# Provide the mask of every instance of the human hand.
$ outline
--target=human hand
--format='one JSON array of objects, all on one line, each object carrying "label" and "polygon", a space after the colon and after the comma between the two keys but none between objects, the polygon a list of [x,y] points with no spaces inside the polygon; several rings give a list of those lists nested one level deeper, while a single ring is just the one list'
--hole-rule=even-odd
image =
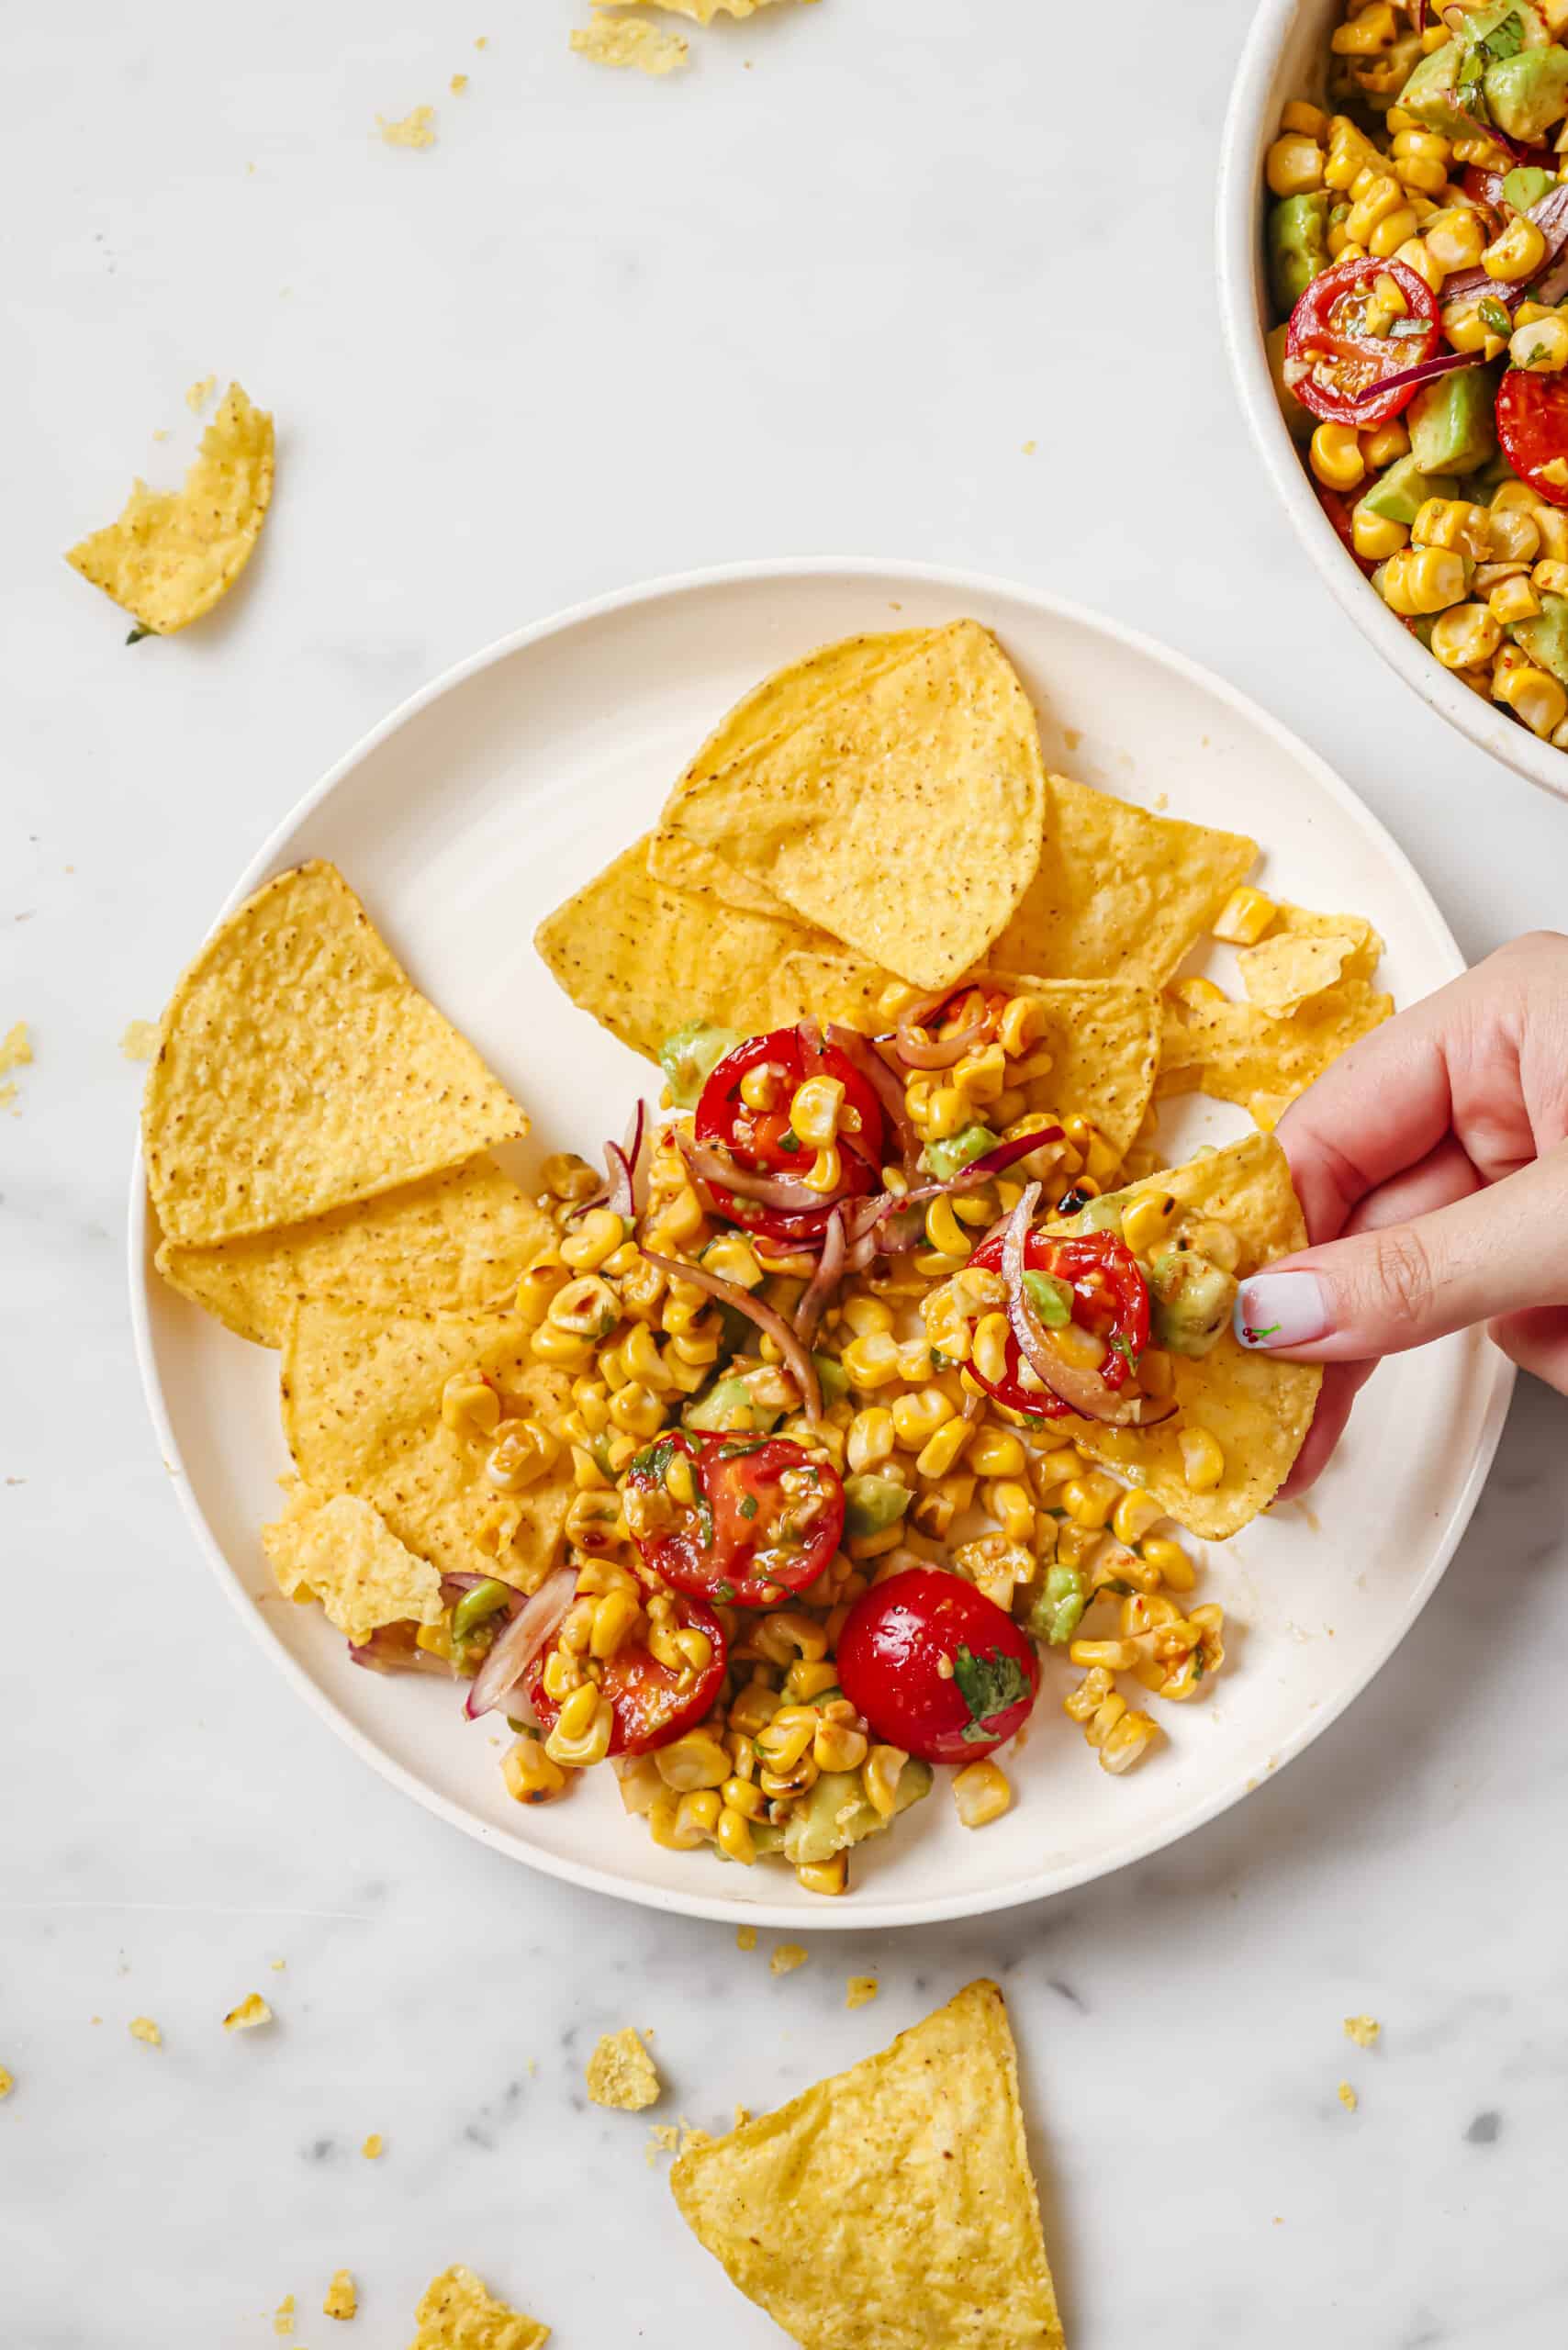
[{"label": "human hand", "polygon": [[1313,1246],[1242,1282],[1235,1320],[1241,1343],[1327,1366],[1313,1425],[1281,1498],[1301,1493],[1319,1475],[1344,1427],[1355,1395],[1381,1359],[1479,1322],[1513,1361],[1568,1393],[1568,936],[1541,932],[1520,938],[1360,1041],[1293,1105],[1279,1125]]}]

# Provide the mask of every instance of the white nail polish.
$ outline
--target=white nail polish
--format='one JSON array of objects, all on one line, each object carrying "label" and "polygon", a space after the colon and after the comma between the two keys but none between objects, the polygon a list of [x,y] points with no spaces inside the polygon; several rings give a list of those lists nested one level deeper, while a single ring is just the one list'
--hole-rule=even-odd
[{"label": "white nail polish", "polygon": [[1238,1294],[1233,1316],[1236,1334],[1242,1346],[1254,1349],[1283,1349],[1313,1343],[1327,1336],[1332,1326],[1328,1296],[1322,1281],[1314,1273],[1305,1270],[1260,1273],[1242,1283]]}]

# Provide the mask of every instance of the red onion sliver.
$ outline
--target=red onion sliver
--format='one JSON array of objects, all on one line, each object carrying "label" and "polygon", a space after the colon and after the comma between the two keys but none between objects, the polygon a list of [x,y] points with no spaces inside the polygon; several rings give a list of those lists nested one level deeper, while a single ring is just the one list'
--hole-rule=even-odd
[{"label": "red onion sliver", "polygon": [[810,1347],[827,1305],[844,1272],[846,1254],[843,1208],[835,1205],[828,1219],[817,1269],[801,1298],[794,1318],[794,1332],[803,1347]]},{"label": "red onion sliver", "polygon": [[475,1719],[499,1707],[532,1662],[556,1631],[573,1603],[577,1577],[574,1568],[563,1565],[555,1569],[510,1622],[486,1656],[471,1684],[465,1712]]},{"label": "red onion sliver", "polygon": [[1464,352],[1446,350],[1417,364],[1394,375],[1380,379],[1359,395],[1352,405],[1359,408],[1384,397],[1391,391],[1422,384],[1451,372],[1485,363],[1483,351]]},{"label": "red onion sliver", "polygon": [[766,1176],[740,1167],[729,1153],[717,1147],[700,1143],[678,1132],[676,1141],[689,1169],[711,1188],[715,1185],[765,1206],[786,1212],[821,1209],[824,1204],[823,1196],[796,1179]]},{"label": "red onion sliver", "polygon": [[898,1140],[903,1171],[908,1175],[918,1159],[922,1145],[907,1109],[903,1081],[884,1061],[871,1040],[854,1030],[830,1022],[825,1030],[826,1040],[839,1051],[876,1093]]},{"label": "red onion sliver", "polygon": [[672,1279],[686,1281],[744,1315],[776,1343],[801,1393],[805,1417],[812,1427],[819,1426],[823,1413],[819,1375],[808,1349],[780,1315],[741,1286],[714,1274],[700,1264],[676,1260],[644,1249],[644,1259]]},{"label": "red onion sliver", "polygon": [[1113,1425],[1137,1425],[1144,1399],[1125,1397],[1108,1388],[1096,1371],[1069,1362],[1047,1341],[1024,1284],[1026,1243],[1033,1212],[1042,1187],[1035,1182],[1026,1187],[1004,1225],[1002,1269],[1007,1290],[1007,1314],[1011,1330],[1025,1360],[1051,1392],[1081,1416]]}]

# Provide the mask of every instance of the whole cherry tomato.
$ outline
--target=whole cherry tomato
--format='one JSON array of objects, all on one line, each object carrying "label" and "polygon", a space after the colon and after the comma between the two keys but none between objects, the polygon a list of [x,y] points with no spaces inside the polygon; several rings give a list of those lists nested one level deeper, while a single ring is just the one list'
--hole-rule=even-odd
[{"label": "whole cherry tomato", "polygon": [[909,1569],[868,1590],[852,1606],[835,1652],[841,1687],[880,1740],[928,1761],[962,1763],[987,1756],[1020,1729],[1036,1701],[1039,1667],[1034,1646],[1010,1616],[972,1584],[952,1572],[923,1567]]},{"label": "whole cherry tomato", "polygon": [[[681,1594],[674,1602],[680,1627],[699,1630],[711,1644],[710,1662],[700,1668],[671,1668],[655,1658],[642,1640],[624,1644],[600,1666],[599,1690],[611,1705],[615,1721],[608,1751],[611,1755],[645,1752],[671,1742],[711,1711],[724,1676],[727,1645],[720,1619],[699,1599]],[[549,1648],[533,1660],[524,1677],[527,1695],[546,1736],[553,1729],[562,1707],[544,1689],[543,1676]]]},{"label": "whole cherry tomato", "polygon": [[[1441,340],[1441,319],[1437,297],[1411,268],[1394,259],[1343,262],[1313,278],[1291,314],[1286,342],[1286,379],[1298,399],[1319,418],[1366,429],[1399,413],[1415,396],[1417,386],[1403,383],[1378,397],[1377,385],[1404,374],[1435,355]],[[1388,320],[1373,289],[1381,277],[1391,279],[1405,298],[1405,315]],[[1382,332],[1371,330],[1378,318],[1387,320]]]},{"label": "whole cherry tomato", "polygon": [[[834,1201],[864,1197],[880,1190],[887,1121],[876,1094],[849,1060],[831,1044],[807,1041],[799,1028],[785,1028],[749,1038],[716,1065],[704,1084],[693,1120],[699,1143],[720,1146],[748,1171],[801,1181],[812,1164],[814,1151],[794,1136],[790,1122],[793,1095],[807,1077],[823,1076],[838,1080],[845,1089],[838,1139],[842,1177],[838,1191],[817,1206],[781,1210],[749,1200],[715,1181],[711,1187],[718,1211],[732,1222],[788,1245],[822,1238]],[[750,1076],[767,1106],[755,1109],[741,1097],[742,1081]]]},{"label": "whole cherry tomato", "polygon": [[[845,1498],[841,1479],[829,1461],[808,1458],[801,1446],[787,1438],[681,1432],[664,1434],[633,1460],[627,1477],[635,1537],[643,1560],[652,1572],[678,1588],[727,1605],[748,1607],[775,1606],[789,1593],[803,1590],[819,1577],[837,1551],[844,1524]],[[665,1479],[669,1461],[679,1455],[692,1463],[696,1499],[690,1505],[676,1500]]]}]

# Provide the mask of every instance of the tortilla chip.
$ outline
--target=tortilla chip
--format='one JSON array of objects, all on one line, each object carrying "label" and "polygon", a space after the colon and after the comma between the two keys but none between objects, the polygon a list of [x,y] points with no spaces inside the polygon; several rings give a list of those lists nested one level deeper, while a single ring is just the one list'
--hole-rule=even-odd
[{"label": "tortilla chip", "polygon": [[738,2288],[800,2343],[825,2350],[1058,2350],[1063,2338],[1028,2159],[1017,2089],[1015,2054],[1001,1990],[979,1980],[883,2051],[707,2146],[683,2153],[671,2169],[671,2188],[688,2223]]},{"label": "tortilla chip", "polygon": [[1238,966],[1249,1001],[1260,1013],[1288,1017],[1311,997],[1348,978],[1371,981],[1382,952],[1382,941],[1368,921],[1354,915],[1321,915],[1285,903],[1261,943],[1238,952]]},{"label": "tortilla chip", "polygon": [[133,614],[144,629],[161,635],[174,632],[207,612],[231,587],[253,551],[271,499],[275,463],[273,417],[253,408],[240,385],[234,384],[204,433],[199,451],[179,492],[152,490],[138,479],[118,522],[98,531],[69,551],[66,559],[79,573]]},{"label": "tortilla chip", "polygon": [[789,909],[773,890],[712,848],[678,831],[673,820],[679,804],[728,766],[767,743],[777,742],[803,723],[863,690],[869,682],[937,633],[928,629],[856,636],[827,644],[770,676],[735,705],[704,744],[674,789],[648,849],[649,868],[655,878],[685,890],[714,895],[728,905],[793,921]]},{"label": "tortilla chip", "polygon": [[498,1496],[484,1477],[484,1449],[442,1424],[442,1392],[454,1373],[477,1366],[503,1391],[503,1415],[555,1423],[569,1405],[570,1378],[531,1355],[528,1330],[514,1313],[387,1316],[384,1310],[316,1301],[298,1309],[286,1339],[280,1393],[285,1433],[303,1482],[317,1494],[351,1494],[377,1509],[398,1540],[445,1573],[495,1572],[526,1592],[537,1588],[556,1560],[574,1489],[568,1449],[545,1476],[515,1494]]},{"label": "tortilla chip", "polygon": [[1257,844],[1244,837],[1159,815],[1061,776],[1048,776],[1044,843],[1037,870],[1018,909],[991,953],[991,962],[1057,978],[1118,978],[1159,988],[1170,978],[1257,859]]},{"label": "tortilla chip", "polygon": [[163,1043],[147,1083],[142,1136],[152,1199],[163,1233],[173,1240],[199,1247],[291,1224],[402,1186],[528,1132],[528,1118],[467,1043],[409,982],[336,867],[318,859],[274,878],[221,925],[180,979],[163,1019]]},{"label": "tortilla chip", "polygon": [[425,103],[413,107],[405,118],[389,120],[378,114],[376,118],[377,128],[383,142],[392,147],[420,151],[428,149],[436,143],[437,135],[434,107]]},{"label": "tortilla chip", "polygon": [[719,15],[725,15],[736,20],[747,18],[763,7],[773,4],[773,0],[624,0],[624,6],[653,5],[664,12],[678,14],[705,28]]},{"label": "tortilla chip", "polygon": [[261,1537],[280,1589],[291,1598],[303,1585],[315,1594],[330,1621],[357,1647],[378,1627],[399,1622],[436,1623],[443,1614],[440,1577],[434,1566],[408,1550],[367,1501],[340,1493],[325,1502],[305,1494],[281,1520],[263,1528]]},{"label": "tortilla chip", "polygon": [[1196,1069],[1201,1089],[1212,1097],[1250,1105],[1257,1098],[1272,1104],[1273,1118],[1357,1040],[1392,1015],[1393,996],[1373,990],[1365,979],[1350,977],[1309,997],[1288,1015],[1273,1016],[1233,1000],[1188,1006],[1167,996],[1160,1091],[1166,1091],[1163,1073]]},{"label": "tortilla chip", "polygon": [[535,1253],[554,1237],[554,1228],[532,1197],[486,1157],[451,1170],[311,1220],[204,1249],[164,1242],[158,1251],[157,1269],[171,1285],[248,1341],[280,1348],[294,1308],[316,1296],[384,1309],[437,1311],[495,1307],[507,1299]]},{"label": "tortilla chip", "polygon": [[417,2333],[408,2350],[541,2350],[550,2336],[550,2328],[493,2299],[474,2271],[456,2264],[431,2281],[416,2311]]},{"label": "tortilla chip", "polygon": [[609,2109],[631,2111],[643,2110],[655,2103],[662,2093],[662,2083],[648,2051],[634,2027],[628,2026],[618,2033],[600,2035],[585,2073],[589,2100]]},{"label": "tortilla chip", "polygon": [[1038,863],[1045,811],[1045,784],[1035,714],[1019,680],[990,632],[963,620],[928,637],[914,651],[780,738],[762,743],[682,796],[667,813],[678,828],[776,892],[801,920],[832,933],[861,956],[925,988],[943,985],[982,958],[1021,900]]},{"label": "tortilla chip", "polygon": [[632,67],[652,77],[662,77],[686,63],[689,47],[685,39],[643,20],[621,18],[596,6],[588,28],[574,29],[570,35],[570,49],[596,62],[617,67]]},{"label": "tortilla chip", "polygon": [[[1222,1539],[1238,1531],[1270,1503],[1294,1463],[1311,1421],[1322,1377],[1319,1366],[1293,1363],[1243,1348],[1228,1326],[1201,1360],[1170,1355],[1178,1412],[1172,1419],[1148,1429],[1119,1429],[1069,1418],[1053,1425],[1091,1457],[1127,1474],[1161,1502],[1167,1513],[1202,1539]],[[1230,1225],[1241,1245],[1237,1278],[1243,1280],[1262,1265],[1306,1246],[1306,1231],[1283,1151],[1271,1137],[1256,1133],[1176,1169],[1162,1170],[1112,1196],[1122,1203],[1151,1191],[1172,1192],[1193,1219],[1214,1218]],[[1214,1491],[1194,1494],[1185,1483],[1179,1441],[1182,1427],[1205,1427],[1217,1440],[1226,1460],[1224,1479]],[[1071,1221],[1046,1225],[1047,1230],[1070,1230]]]},{"label": "tortilla chip", "polygon": [[560,986],[573,1001],[632,1048],[656,1061],[663,1040],[684,1023],[698,1016],[750,1034],[767,1029],[779,970],[790,956],[822,946],[822,934],[799,922],[717,907],[711,898],[675,889],[651,877],[645,839],[636,842],[597,878],[546,918],[534,935],[536,947]]}]

